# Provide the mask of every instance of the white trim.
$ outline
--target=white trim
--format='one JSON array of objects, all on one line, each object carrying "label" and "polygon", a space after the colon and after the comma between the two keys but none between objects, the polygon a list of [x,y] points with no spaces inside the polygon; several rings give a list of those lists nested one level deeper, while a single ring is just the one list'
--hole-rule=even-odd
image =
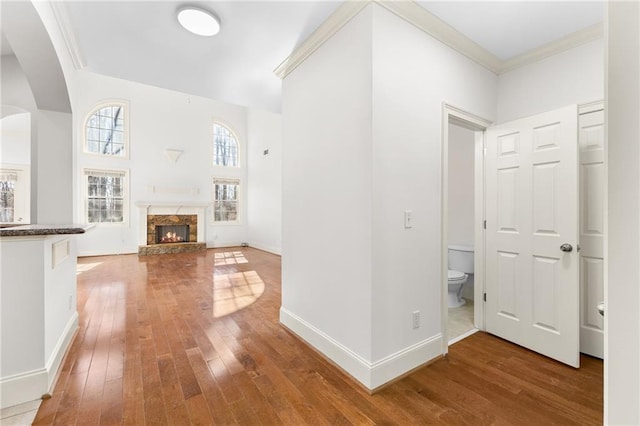
[{"label": "white trim", "polygon": [[58,376],[58,371],[61,366],[61,363],[74,338],[77,328],[78,330],[79,317],[78,312],[74,311],[65,328],[54,348],[50,357],[45,366],[45,368],[49,373],[48,384],[48,388],[51,392],[54,386]]},{"label": "white trim", "polygon": [[[447,299],[448,287],[448,256],[448,153],[449,140],[448,129],[450,120],[455,124],[478,132],[482,132],[491,125],[490,121],[456,107],[443,102],[442,109],[441,189],[441,275],[442,279],[441,304],[441,321],[442,325],[441,334],[446,337],[442,339],[442,353],[446,355],[450,343],[447,338],[448,303]],[[484,134],[475,136],[474,145],[475,158],[474,177],[474,228],[474,262],[475,266],[474,277],[474,298],[476,302],[474,306],[474,323],[476,328],[484,329],[484,303],[478,303],[482,298],[484,291],[484,230],[482,226],[484,219]]]},{"label": "white trim", "polygon": [[347,23],[369,4],[371,0],[363,1],[346,1],[340,6],[301,44],[273,71],[279,78],[283,79],[291,72],[295,69],[317,50],[323,44],[335,34]]},{"label": "white trim", "polygon": [[74,312],[50,357],[44,368],[21,373],[12,376],[0,378],[0,409],[3,409],[27,402],[39,399],[45,394],[50,392],[55,384],[55,380],[63,358],[71,344],[78,325],[78,313]]},{"label": "white trim", "polygon": [[480,330],[476,328],[474,328],[470,330],[448,341],[449,346],[462,340],[474,334]]},{"label": "white trim", "polygon": [[254,243],[249,241],[248,243],[251,248],[259,249],[259,250],[271,253],[276,255],[281,256],[281,249],[279,248],[269,246],[265,246],[259,243]]},{"label": "white trim", "polygon": [[558,40],[549,43],[507,60],[502,60],[412,0],[401,1],[387,0],[365,0],[363,1],[346,1],[276,68],[274,72],[279,78],[283,79],[303,62],[347,23],[370,3],[374,3],[384,8],[453,49],[491,71],[498,74],[513,70],[602,37],[603,33],[603,25],[599,24],[577,31]]},{"label": "white trim", "polygon": [[592,102],[580,104],[578,106],[578,114],[581,115],[590,113],[598,111],[604,110],[604,101],[602,100],[598,100]]},{"label": "white trim", "polygon": [[493,54],[442,20],[414,1],[402,1],[372,0],[377,4],[385,8],[404,20],[472,60],[495,73],[499,72],[503,62]]},{"label": "white trim", "polygon": [[374,362],[370,362],[315,327],[294,314],[281,307],[280,312],[280,323],[321,353],[368,389],[373,390],[422,365],[440,356],[440,351],[442,335],[438,334],[401,350]]},{"label": "white trim", "polygon": [[49,1],[55,19],[62,35],[67,49],[71,58],[75,69],[78,70],[82,69],[86,67],[86,63],[77,42],[77,39],[71,25],[66,4],[64,2],[54,1]]},{"label": "white trim", "polygon": [[524,66],[531,64],[562,52],[601,38],[603,37],[603,24],[601,23],[577,31],[557,40],[551,42],[531,50],[513,58],[503,61],[498,71],[499,74],[505,73]]}]

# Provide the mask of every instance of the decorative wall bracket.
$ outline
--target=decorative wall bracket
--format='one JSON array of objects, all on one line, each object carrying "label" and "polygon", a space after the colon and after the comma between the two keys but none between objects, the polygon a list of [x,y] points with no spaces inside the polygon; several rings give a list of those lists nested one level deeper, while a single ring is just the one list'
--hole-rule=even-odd
[{"label": "decorative wall bracket", "polygon": [[181,150],[171,149],[167,149],[166,148],[165,153],[168,159],[174,163],[176,163],[178,159],[183,153],[185,151]]}]

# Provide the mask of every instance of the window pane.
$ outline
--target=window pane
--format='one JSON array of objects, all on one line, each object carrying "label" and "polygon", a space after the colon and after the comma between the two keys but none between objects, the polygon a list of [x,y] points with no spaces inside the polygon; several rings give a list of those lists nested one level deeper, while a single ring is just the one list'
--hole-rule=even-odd
[{"label": "window pane", "polygon": [[95,175],[91,175],[92,172],[87,172],[87,220],[94,223],[107,222],[124,222],[125,203],[124,199],[125,185],[125,174],[116,172],[102,172],[96,171]]},{"label": "window pane", "polygon": [[114,105],[102,108],[94,113],[88,120],[85,131],[86,137],[86,150],[91,153],[120,156],[124,156],[125,152],[124,127],[124,112],[123,107]]},{"label": "window pane", "polygon": [[216,123],[213,127],[214,157],[214,164],[222,166],[238,166],[238,150],[237,141],[229,129]]},{"label": "window pane", "polygon": [[227,221],[237,221],[239,216],[238,213],[239,180],[233,179],[214,179],[214,221],[218,221],[222,222]]}]

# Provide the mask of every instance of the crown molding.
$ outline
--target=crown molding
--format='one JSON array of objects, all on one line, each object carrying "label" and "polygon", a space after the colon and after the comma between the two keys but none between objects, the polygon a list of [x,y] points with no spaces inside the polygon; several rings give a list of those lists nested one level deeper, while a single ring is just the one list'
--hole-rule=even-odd
[{"label": "crown molding", "polygon": [[597,39],[603,37],[603,25],[599,24],[577,31],[562,38],[508,60],[502,60],[421,6],[414,0],[347,0],[299,46],[274,71],[279,78],[283,79],[303,62],[347,23],[370,3],[374,3],[382,7],[482,66],[496,74],[501,74],[532,63]]},{"label": "crown molding", "polygon": [[601,23],[577,31],[557,40],[551,42],[510,59],[503,61],[501,66],[498,71],[499,74],[514,70],[515,69],[541,60],[554,55],[598,39],[603,37],[603,24]]},{"label": "crown molding", "polygon": [[273,72],[280,78],[283,79],[303,62],[323,44],[341,29],[347,23],[370,3],[371,0],[360,1],[358,0],[348,0],[341,5],[300,45],[294,50],[292,54],[283,61]]},{"label": "crown molding", "polygon": [[375,3],[383,7],[414,26],[484,67],[497,74],[503,62],[497,57],[451,26],[433,14],[413,0],[402,1],[386,0],[371,0]]},{"label": "crown molding", "polygon": [[86,67],[86,63],[77,42],[77,40],[71,26],[67,9],[65,3],[60,1],[49,1],[52,11],[62,35],[66,46],[76,70],[82,69]]}]

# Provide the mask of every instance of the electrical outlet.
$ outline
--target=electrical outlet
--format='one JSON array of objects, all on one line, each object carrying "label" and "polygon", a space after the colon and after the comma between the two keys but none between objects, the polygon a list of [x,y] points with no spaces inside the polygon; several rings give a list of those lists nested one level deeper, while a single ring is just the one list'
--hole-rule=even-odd
[{"label": "electrical outlet", "polygon": [[414,311],[412,314],[412,325],[413,329],[416,329],[420,327],[420,311]]}]

